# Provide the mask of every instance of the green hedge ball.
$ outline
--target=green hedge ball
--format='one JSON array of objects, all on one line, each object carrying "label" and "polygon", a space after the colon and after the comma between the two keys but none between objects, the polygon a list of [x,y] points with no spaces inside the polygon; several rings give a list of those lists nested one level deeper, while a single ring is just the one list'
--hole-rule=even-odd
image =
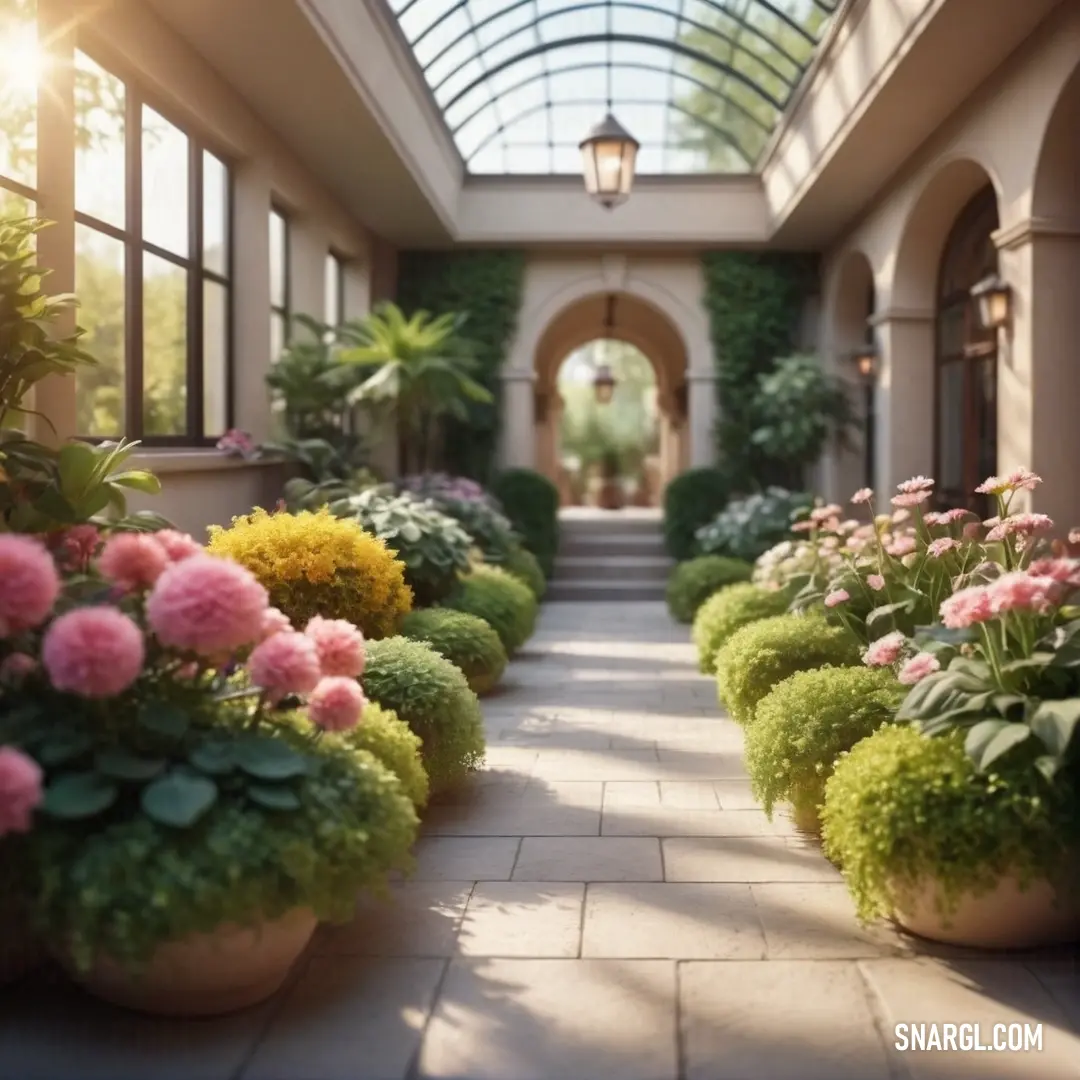
[{"label": "green hedge ball", "polygon": [[479,696],[490,693],[500,681],[508,662],[507,654],[498,635],[490,625],[478,616],[447,608],[431,608],[411,612],[403,621],[400,633],[407,638],[428,643],[434,650],[462,671],[471,689]]}]

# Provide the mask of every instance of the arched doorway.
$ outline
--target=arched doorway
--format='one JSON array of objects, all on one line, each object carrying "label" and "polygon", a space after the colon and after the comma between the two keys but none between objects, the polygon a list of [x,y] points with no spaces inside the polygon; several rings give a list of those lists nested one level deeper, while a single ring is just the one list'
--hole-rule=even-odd
[{"label": "arched doorway", "polygon": [[566,503],[571,501],[571,490],[561,462],[560,434],[564,404],[558,388],[559,374],[567,358],[589,343],[604,340],[630,345],[649,361],[655,375],[656,448],[650,503],[659,504],[667,482],[686,467],[689,455],[687,440],[687,350],[681,336],[666,316],[644,300],[627,292],[593,293],[566,306],[549,323],[540,336],[533,359],[535,376],[534,420],[536,445],[535,466],[558,485]]},{"label": "arched doorway", "polygon": [[986,509],[986,502],[974,493],[974,488],[997,469],[997,375],[998,345],[997,332],[983,328],[970,290],[982,279],[998,271],[998,252],[992,236],[999,224],[996,195],[992,185],[987,185],[968,202],[957,218],[949,234],[940,262],[935,310],[935,471],[938,499],[946,506],[967,506],[980,512]]}]

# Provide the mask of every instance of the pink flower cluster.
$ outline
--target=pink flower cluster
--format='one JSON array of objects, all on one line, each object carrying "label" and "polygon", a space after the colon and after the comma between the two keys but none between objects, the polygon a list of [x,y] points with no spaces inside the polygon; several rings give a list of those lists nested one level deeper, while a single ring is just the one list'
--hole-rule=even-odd
[{"label": "pink flower cluster", "polygon": [[12,747],[0,747],[0,837],[9,833],[30,831],[33,810],[42,801],[42,771],[32,759]]},{"label": "pink flower cluster", "polygon": [[907,643],[907,639],[904,634],[898,631],[894,631],[871,643],[863,655],[863,662],[868,666],[888,666],[897,662],[901,656]]},{"label": "pink flower cluster", "polygon": [[246,458],[253,456],[257,450],[256,444],[249,433],[236,429],[230,429],[220,438],[216,444],[217,449],[233,456],[238,456]]},{"label": "pink flower cluster", "polygon": [[933,654],[926,652],[921,652],[906,662],[898,673],[898,682],[907,685],[913,685],[929,675],[940,670],[940,662]]},{"label": "pink flower cluster", "polygon": [[52,557],[40,541],[19,535],[5,534],[0,539],[0,638],[6,638],[41,625],[51,613],[60,591],[60,579]]},{"label": "pink flower cluster", "polygon": [[1038,564],[1031,569],[1051,569],[1050,573],[1016,571],[1005,574],[988,584],[972,586],[959,590],[941,603],[940,613],[943,624],[948,628],[961,629],[988,621],[1010,612],[1045,614],[1062,601],[1070,589],[1075,588],[1076,568],[1071,560],[1054,560]]}]

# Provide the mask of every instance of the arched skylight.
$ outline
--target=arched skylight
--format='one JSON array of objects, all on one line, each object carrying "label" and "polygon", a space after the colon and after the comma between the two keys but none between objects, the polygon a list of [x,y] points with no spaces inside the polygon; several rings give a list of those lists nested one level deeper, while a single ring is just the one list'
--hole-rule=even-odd
[{"label": "arched skylight", "polygon": [[839,0],[389,0],[470,173],[479,174],[577,174],[581,171],[580,139],[609,109],[640,142],[638,174],[741,173],[750,171],[801,78]]}]

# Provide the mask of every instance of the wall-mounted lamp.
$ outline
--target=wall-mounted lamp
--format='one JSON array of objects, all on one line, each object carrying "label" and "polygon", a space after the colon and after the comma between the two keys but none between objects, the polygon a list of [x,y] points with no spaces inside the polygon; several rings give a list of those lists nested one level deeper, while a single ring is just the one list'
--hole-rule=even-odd
[{"label": "wall-mounted lamp", "polygon": [[1011,318],[1012,289],[998,274],[993,274],[981,280],[971,288],[970,295],[976,302],[980,321],[985,329],[998,330],[1007,326]]},{"label": "wall-mounted lamp", "polygon": [[871,344],[867,344],[856,350],[851,354],[850,359],[861,378],[865,381],[871,381],[877,376],[878,356],[875,347]]}]

